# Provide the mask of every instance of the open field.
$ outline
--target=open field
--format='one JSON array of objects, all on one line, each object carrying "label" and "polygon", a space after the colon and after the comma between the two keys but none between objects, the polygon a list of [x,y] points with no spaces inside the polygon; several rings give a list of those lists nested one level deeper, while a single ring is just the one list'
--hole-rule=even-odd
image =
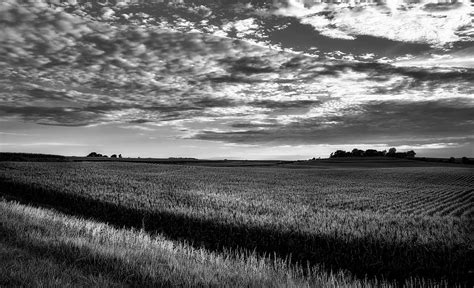
[{"label": "open field", "polygon": [[[293,286],[302,286],[316,280],[336,284],[345,284],[342,277],[327,275],[326,279],[313,276],[304,277],[300,271],[291,269],[283,262],[277,262],[255,256],[229,252],[225,257],[200,249],[194,249],[188,245],[176,243],[160,237],[151,237],[142,231],[115,229],[107,225],[67,216],[43,209],[28,207],[20,204],[1,201],[0,205],[1,231],[2,239],[0,249],[0,253],[3,264],[0,269],[2,277],[0,284],[25,285],[37,282],[37,286],[68,285],[104,287],[114,287],[131,285],[152,287],[168,285],[216,285],[223,283],[244,286],[273,286],[277,283]],[[349,284],[358,284],[357,280]]]},{"label": "open field", "polygon": [[[238,251],[227,250],[221,253],[215,253],[205,249],[196,249],[185,243],[168,240],[162,236],[151,236],[142,230],[118,229],[106,224],[69,216],[47,209],[35,208],[17,203],[0,200],[0,207],[0,236],[0,259],[4,265],[0,266],[0,285],[8,287],[16,286],[39,287],[174,287],[346,287],[396,287],[395,283],[373,279],[358,280],[346,273],[329,273],[315,266],[295,266],[286,259],[282,260],[263,257],[242,250]],[[440,283],[418,278],[409,278],[403,284],[407,287],[430,287]],[[447,281],[442,281],[440,285],[448,285]]]},{"label": "open field", "polygon": [[[185,243],[168,240],[162,236],[151,236],[142,230],[118,229],[106,224],[65,215],[48,209],[36,208],[2,200],[0,204],[0,258],[2,262],[0,269],[0,285],[7,287],[171,287],[338,287],[394,287],[394,283],[372,279],[358,280],[346,273],[329,273],[317,267],[292,265],[287,259],[282,260],[263,257],[242,250],[217,253],[204,249],[196,249]],[[438,283],[423,279],[412,278],[404,282],[405,287],[429,287]],[[444,280],[441,285],[448,285]]]},{"label": "open field", "polygon": [[360,278],[366,277],[402,281],[417,279],[447,280],[450,284],[470,285],[473,264],[472,236],[474,209],[474,169],[461,167],[435,167],[369,168],[336,167],[291,169],[279,167],[206,167],[110,162],[16,163],[4,162],[0,164],[1,193],[6,197],[50,207],[69,214],[92,218],[119,226],[140,228],[153,233],[161,233],[170,239],[189,242],[194,248],[221,253],[230,249],[245,249],[283,259],[291,255],[291,261],[323,266],[327,269],[349,272]]}]

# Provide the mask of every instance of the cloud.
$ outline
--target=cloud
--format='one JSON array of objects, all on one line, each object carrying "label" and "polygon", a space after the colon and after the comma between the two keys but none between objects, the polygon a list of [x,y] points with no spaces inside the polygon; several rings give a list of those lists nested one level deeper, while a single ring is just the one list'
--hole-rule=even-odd
[{"label": "cloud", "polygon": [[318,144],[357,143],[403,145],[409,143],[413,145],[423,145],[442,142],[453,143],[453,137],[459,140],[465,137],[474,137],[474,123],[471,119],[474,112],[474,103],[469,99],[452,99],[443,101],[407,102],[385,101],[379,101],[367,103],[343,109],[339,115],[323,115],[319,117],[308,118],[295,122],[283,124],[276,122],[271,124],[263,125],[248,123],[241,123],[234,126],[239,129],[235,131],[204,131],[194,136],[198,139],[250,144],[266,144],[270,143],[298,145],[307,144]]},{"label": "cloud", "polygon": [[[0,93],[4,115],[16,115],[30,121],[35,121],[46,124],[71,125],[84,125],[96,121],[114,121],[121,115],[133,122],[138,109],[145,110],[145,115],[156,121],[181,113],[189,114],[210,108],[234,105],[232,101],[221,97],[213,97],[214,87],[205,81],[234,73],[240,73],[249,78],[248,74],[264,72],[252,55],[277,54],[242,42],[222,39],[201,34],[186,34],[169,31],[152,31],[132,27],[123,29],[81,19],[62,12],[56,12],[38,7],[28,8],[14,6],[1,10],[3,22],[0,37],[0,63],[2,67]],[[222,64],[233,59],[236,63]],[[30,103],[26,107],[18,103]]]},{"label": "cloud", "polygon": [[[97,6],[74,6],[73,14],[100,22],[105,22],[110,24],[129,25],[188,33],[203,33],[243,40],[272,49],[299,51],[330,59],[335,56],[326,55],[329,51],[340,50],[354,58],[369,53],[375,53],[377,58],[398,56],[429,51],[429,45],[446,47],[456,45],[455,41],[472,41],[474,28],[470,22],[471,7],[467,5],[443,5],[405,4],[401,1],[394,4],[389,0],[387,5],[368,5],[362,4],[355,7],[346,4],[316,5],[310,8],[298,2],[281,0],[280,9],[275,10],[272,6],[273,1],[252,1],[252,4],[234,4],[211,1],[201,5],[189,0],[182,5],[151,4],[145,7],[140,5],[123,5],[107,7]],[[115,14],[104,20],[103,14],[108,11]],[[419,40],[403,39],[413,36]],[[437,38],[451,38],[443,42]],[[410,19],[411,22],[401,25]],[[411,42],[422,43],[426,44],[415,44]],[[319,49],[310,49],[315,46]]]},{"label": "cloud", "polygon": [[412,66],[430,68],[428,67],[444,68],[465,68],[474,69],[474,47],[469,47],[457,51],[445,54],[434,54],[427,56],[421,56],[413,58],[406,60],[396,61],[393,65],[401,67]]},{"label": "cloud", "polygon": [[146,131],[157,131],[154,129],[146,126],[136,125],[131,125],[127,126],[120,126],[120,128],[125,129],[137,130]]},{"label": "cloud", "polygon": [[[146,123],[153,125],[167,125],[186,132],[186,137],[230,143],[346,143],[393,143],[419,137],[437,143],[452,143],[443,139],[467,134],[473,129],[471,121],[474,90],[474,68],[448,66],[428,67],[357,61],[349,57],[340,61],[274,49],[240,40],[189,31],[182,32],[193,25],[178,19],[176,23],[167,22],[165,29],[133,23],[138,16],[130,17],[123,25],[112,18],[107,24],[92,17],[74,15],[44,7],[24,7],[13,5],[0,8],[0,116],[46,125],[78,126],[97,125],[113,122],[128,127]],[[252,21],[241,22],[233,27],[242,33],[241,37],[250,37],[241,31],[256,29],[260,20],[252,16]],[[141,15],[139,19],[152,19]],[[178,29],[167,29],[179,25]]]},{"label": "cloud", "polygon": [[251,106],[268,108],[274,110],[300,109],[305,109],[322,104],[323,100],[321,99],[319,100],[294,100],[286,101],[266,100],[254,101],[249,103]]},{"label": "cloud", "polygon": [[289,0],[280,2],[284,5],[274,11],[276,15],[280,15],[296,17],[304,24],[309,24],[324,35],[335,38],[353,39],[359,35],[367,35],[399,41],[427,43],[434,46],[442,46],[459,41],[472,41],[472,17],[473,9],[469,3],[464,4],[442,5],[424,4],[423,2],[406,4],[402,1],[387,1],[387,5],[365,5],[361,7],[352,7],[345,5],[316,5],[309,7],[303,5],[302,1]]},{"label": "cloud", "polygon": [[469,139],[469,142],[465,143],[455,143],[451,142],[447,143],[432,143],[428,144],[412,145],[402,145],[398,146],[398,149],[404,150],[413,149],[434,149],[453,148],[460,147],[464,145],[470,145],[473,141],[474,139]]},{"label": "cloud", "polygon": [[79,110],[66,108],[56,107],[51,108],[47,107],[11,107],[2,105],[0,108],[0,112],[5,116],[18,116],[27,121],[32,121],[39,124],[50,125],[73,126],[84,126],[95,122],[99,117],[96,113],[89,111]]}]

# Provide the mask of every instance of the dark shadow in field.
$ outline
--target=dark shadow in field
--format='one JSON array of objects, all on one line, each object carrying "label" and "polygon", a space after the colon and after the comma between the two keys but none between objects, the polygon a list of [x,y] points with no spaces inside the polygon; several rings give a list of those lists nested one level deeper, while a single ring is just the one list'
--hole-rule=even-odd
[{"label": "dark shadow in field", "polygon": [[155,211],[153,212],[129,208],[84,197],[60,192],[39,186],[13,182],[0,178],[1,195],[28,204],[32,204],[55,209],[67,214],[89,218],[123,227],[145,228],[149,233],[161,233],[173,240],[186,240],[196,247],[202,247],[218,252],[227,249],[247,249],[261,254],[272,255],[284,258],[290,255],[293,262],[319,264],[333,271],[346,270],[361,278],[382,277],[389,280],[404,281],[411,277],[420,276],[436,280],[444,279],[456,284],[469,285],[472,281],[468,272],[474,264],[474,252],[466,247],[435,245],[425,245],[409,243],[392,243],[374,239],[361,239],[349,241],[342,237],[299,233],[292,231],[223,223],[166,212]]}]

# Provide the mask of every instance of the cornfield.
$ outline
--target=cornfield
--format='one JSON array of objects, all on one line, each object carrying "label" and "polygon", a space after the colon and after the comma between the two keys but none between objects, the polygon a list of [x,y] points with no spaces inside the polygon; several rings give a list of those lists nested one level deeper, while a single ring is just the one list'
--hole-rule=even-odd
[{"label": "cornfield", "polygon": [[474,174],[472,169],[451,167],[370,168],[292,169],[273,167],[258,168],[220,167],[202,167],[132,163],[70,163],[21,163],[5,162],[0,165],[0,187],[3,195],[24,201],[51,206],[61,211],[104,221],[118,226],[141,228],[153,233],[162,233],[172,239],[185,240],[195,246],[220,251],[227,249],[244,249],[281,258],[291,258],[292,262],[323,265],[333,271],[348,271],[359,277],[376,277],[402,281],[415,277],[444,280],[469,285],[473,264],[472,236],[474,209]]}]

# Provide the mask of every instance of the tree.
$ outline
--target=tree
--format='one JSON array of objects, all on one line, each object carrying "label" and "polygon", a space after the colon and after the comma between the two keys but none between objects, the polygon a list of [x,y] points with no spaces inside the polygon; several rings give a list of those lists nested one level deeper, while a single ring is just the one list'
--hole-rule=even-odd
[{"label": "tree", "polygon": [[119,158],[120,158],[121,160],[122,156],[120,153],[118,157]]},{"label": "tree", "polygon": [[352,156],[355,157],[360,157],[364,156],[364,151],[356,148],[355,147],[352,151]]},{"label": "tree", "polygon": [[409,150],[411,151],[407,151],[406,154],[406,158],[414,158],[416,154],[413,150]]},{"label": "tree", "polygon": [[332,155],[331,158],[348,157],[350,157],[351,153],[349,152],[347,152],[343,150],[339,150],[335,151],[335,152],[330,155]]},{"label": "tree", "polygon": [[93,152],[91,152],[91,153],[86,156],[89,157],[103,157],[103,155],[99,153]]},{"label": "tree", "polygon": [[373,157],[378,156],[378,151],[373,149],[369,149],[365,151],[364,154],[365,157]]},{"label": "tree", "polygon": [[394,157],[396,154],[396,148],[392,148],[394,147],[390,148],[386,155],[386,156],[390,157]]},{"label": "tree", "polygon": [[330,154],[330,158],[351,157],[381,157],[388,156],[386,157],[405,158],[414,158],[416,154],[413,150],[406,152],[397,152],[395,148],[390,148],[389,152],[385,151],[387,150],[380,151],[373,149],[368,149],[364,151],[356,148],[354,148],[351,152],[347,152],[343,150],[338,150]]},{"label": "tree", "polygon": [[402,158],[407,158],[407,153],[405,152],[397,152],[397,154],[396,152],[394,156],[391,157]]},{"label": "tree", "polygon": [[111,155],[111,158],[117,158],[117,156],[118,155],[115,154]]}]

